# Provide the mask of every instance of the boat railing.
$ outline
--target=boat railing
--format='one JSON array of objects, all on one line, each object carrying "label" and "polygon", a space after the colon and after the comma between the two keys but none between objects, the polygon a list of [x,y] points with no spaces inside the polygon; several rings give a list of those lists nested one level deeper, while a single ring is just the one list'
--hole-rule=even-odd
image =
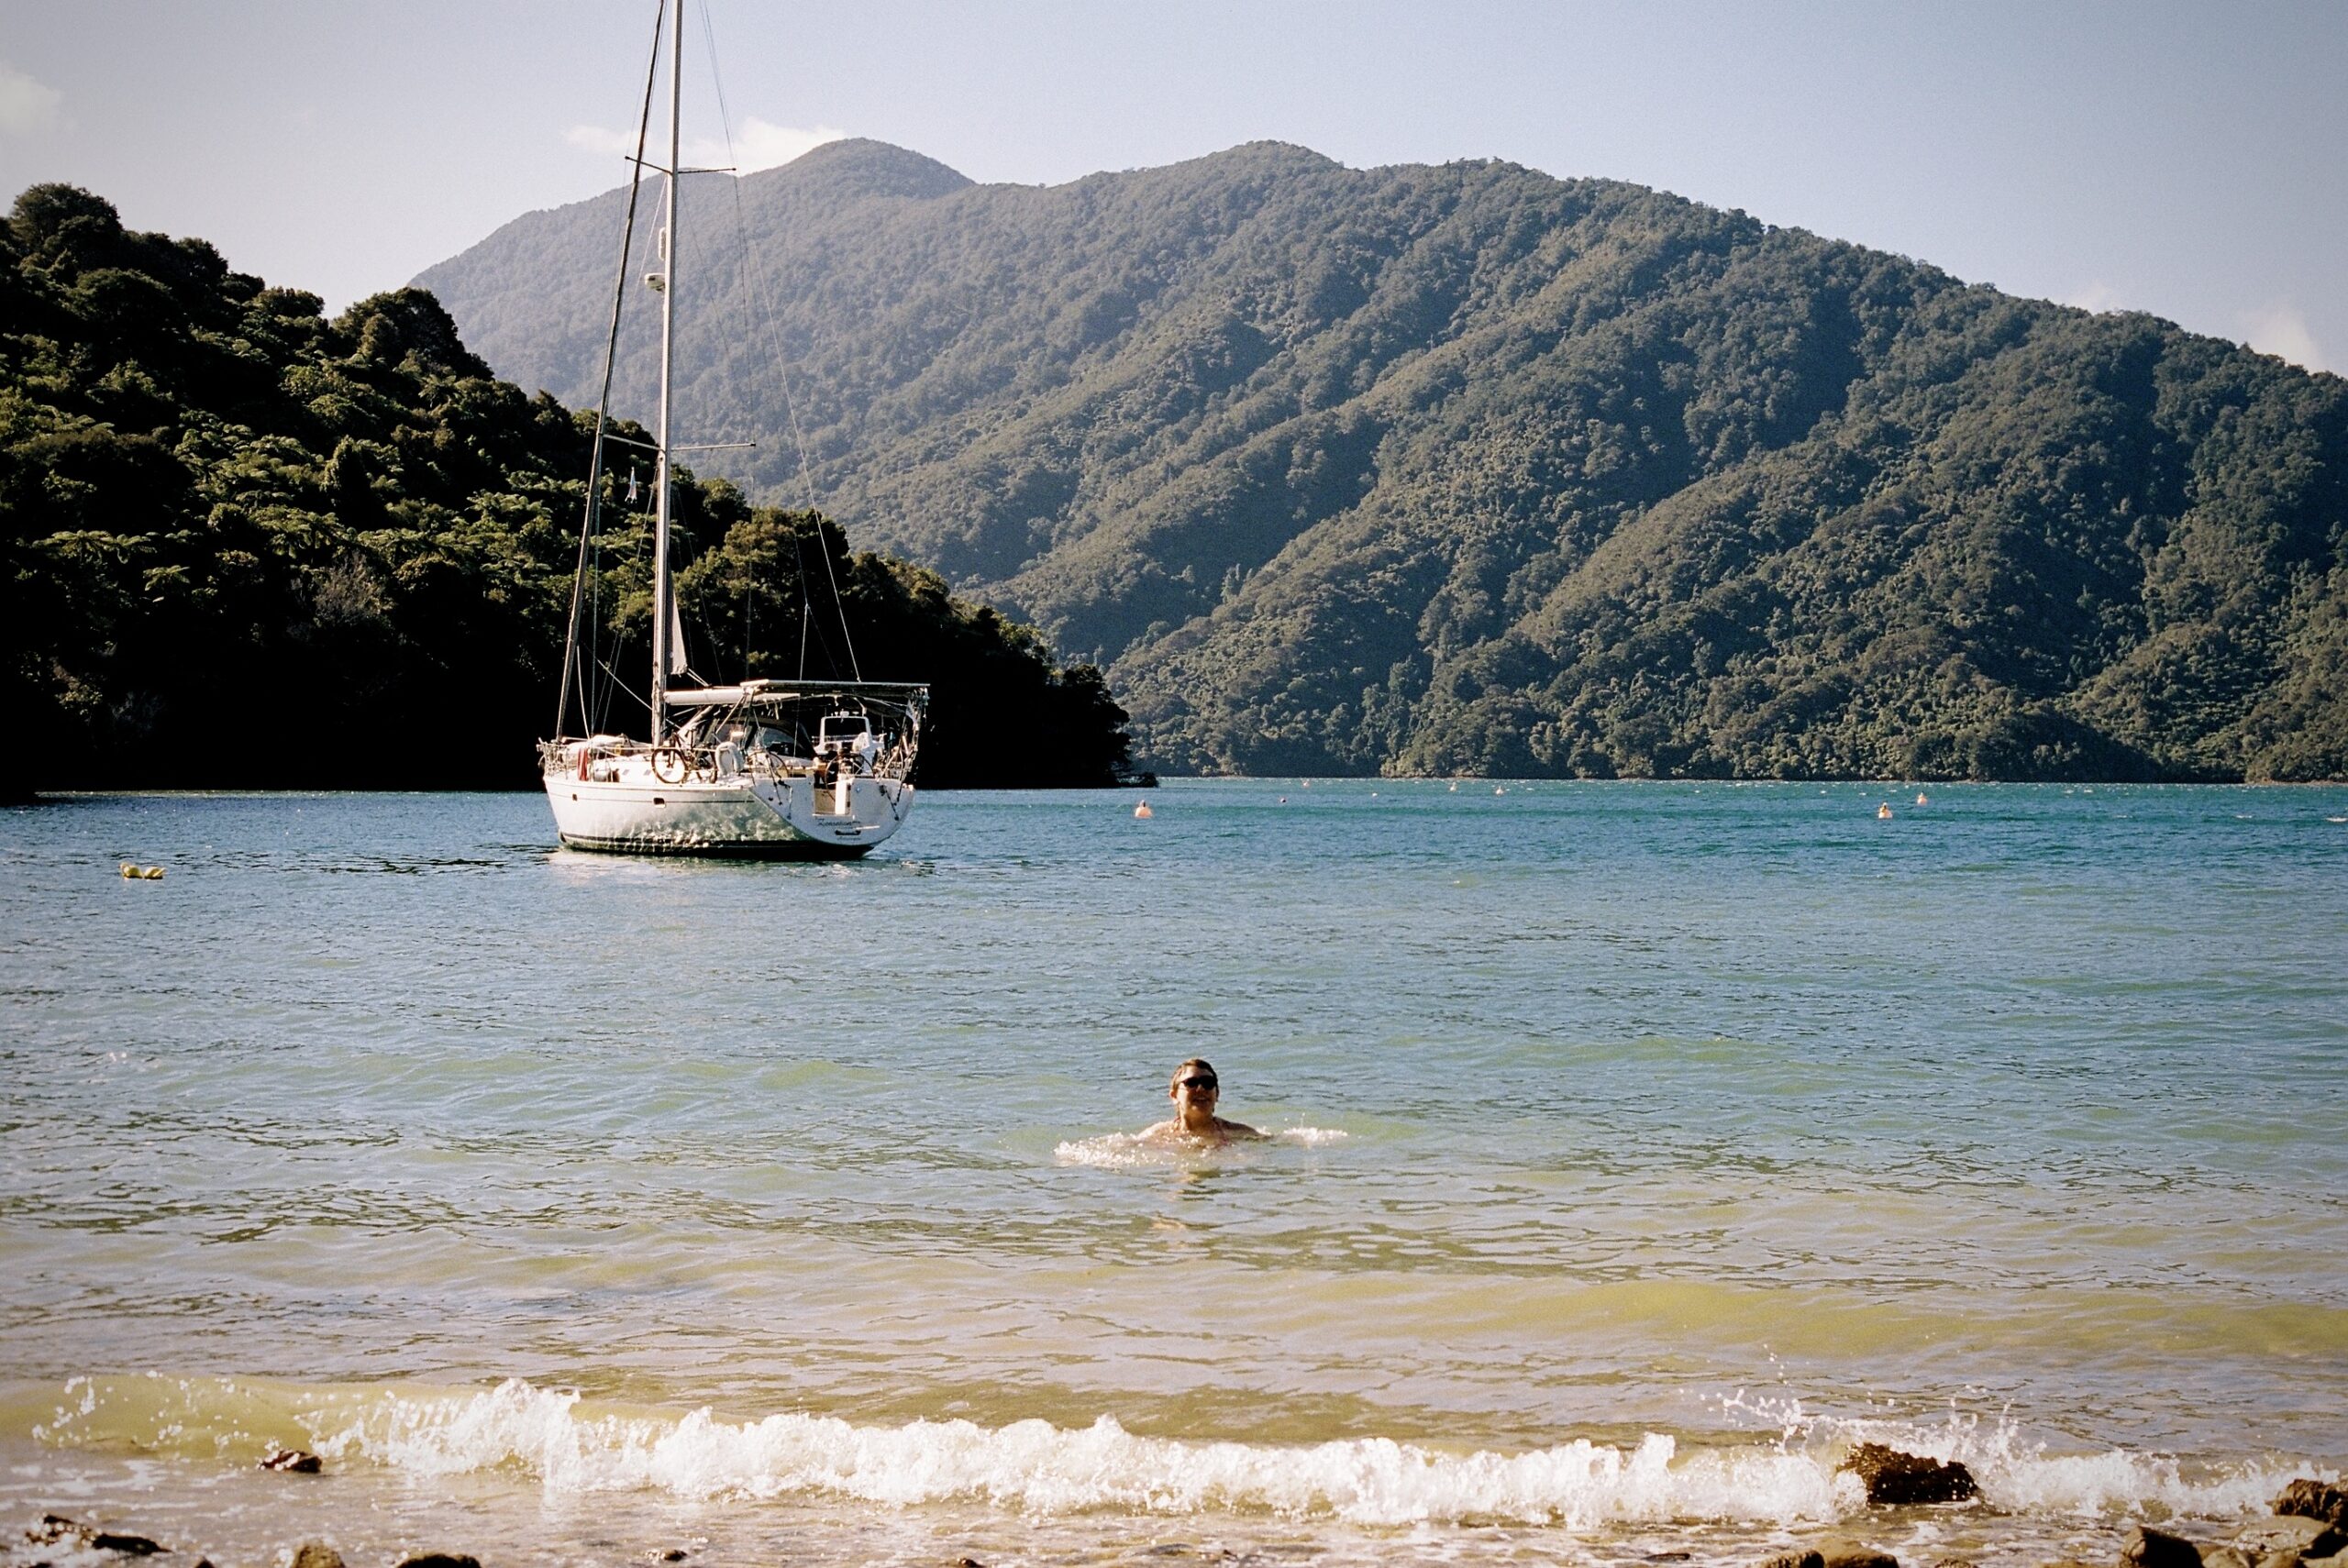
[{"label": "boat railing", "polygon": [[903,779],[911,773],[918,747],[903,739],[875,753],[864,763],[852,748],[842,747],[815,758],[724,740],[711,746],[667,743],[652,746],[631,737],[596,737],[591,740],[540,741],[541,770],[548,775],[590,778],[597,763],[643,756],[657,780],[667,783],[706,782],[743,777],[814,778],[820,783],[831,783],[845,767],[849,776]]}]

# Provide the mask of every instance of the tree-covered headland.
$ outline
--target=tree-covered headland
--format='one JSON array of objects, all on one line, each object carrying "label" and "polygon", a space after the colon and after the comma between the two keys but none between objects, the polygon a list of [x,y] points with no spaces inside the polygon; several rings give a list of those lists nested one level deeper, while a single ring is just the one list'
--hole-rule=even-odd
[{"label": "tree-covered headland", "polygon": [[[173,786],[417,788],[528,784],[553,712],[595,417],[494,378],[428,292],[380,293],[329,319],[316,296],[232,271],[207,242],[126,230],[108,202],[54,183],[21,194],[0,233],[0,724],[14,745],[15,789]],[[684,478],[677,489],[680,586],[694,671],[706,678],[849,674],[843,620],[866,679],[930,680],[934,704],[917,781],[933,786],[1107,784],[1125,760],[1124,717],[1096,668],[1059,665],[1036,633],[950,593],[935,572],[849,547],[840,527],[814,513],[753,506],[725,480]],[[644,690],[650,601],[648,464],[637,448],[612,445],[592,603],[599,651],[634,692]],[[643,731],[642,700],[623,693],[604,717],[612,728]]]}]

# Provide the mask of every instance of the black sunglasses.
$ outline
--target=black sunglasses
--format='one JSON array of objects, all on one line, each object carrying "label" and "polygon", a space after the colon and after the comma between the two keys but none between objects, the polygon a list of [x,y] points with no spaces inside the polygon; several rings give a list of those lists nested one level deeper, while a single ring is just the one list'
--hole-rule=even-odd
[{"label": "black sunglasses", "polygon": [[1197,1090],[1218,1090],[1218,1085],[1214,1078],[1192,1077],[1178,1080],[1177,1087]]}]

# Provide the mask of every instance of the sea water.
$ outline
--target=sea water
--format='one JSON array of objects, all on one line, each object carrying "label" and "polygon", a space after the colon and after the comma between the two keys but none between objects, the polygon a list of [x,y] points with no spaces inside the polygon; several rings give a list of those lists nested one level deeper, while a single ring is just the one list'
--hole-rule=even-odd
[{"label": "sea water", "polygon": [[[1186,781],[1138,794],[926,794],[900,835],[857,865],[741,865],[564,853],[535,795],[92,797],[0,812],[0,1539],[53,1511],[244,1564],[322,1537],[359,1564],[431,1547],[500,1562],[615,1562],[681,1550],[694,1562],[1554,1562],[1747,1561],[1795,1544],[1868,1543],[1911,1562],[2108,1557],[2134,1519],[2218,1538],[2292,1477],[2348,1463],[2348,790],[2178,788],[1415,782]],[[1170,1069],[1194,1055],[1220,1069],[1225,1113],[1277,1136],[1214,1152],[1151,1150],[1125,1135],[1165,1114]],[[1841,1459],[1869,1439],[1967,1464],[1977,1504],[1871,1511]],[[316,1477],[259,1469],[280,1446],[319,1453]]]}]

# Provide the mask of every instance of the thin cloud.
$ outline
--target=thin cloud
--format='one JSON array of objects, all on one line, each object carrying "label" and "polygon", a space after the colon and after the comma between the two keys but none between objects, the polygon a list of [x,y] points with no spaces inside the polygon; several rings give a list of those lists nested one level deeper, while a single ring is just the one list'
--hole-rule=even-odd
[{"label": "thin cloud", "polygon": [[2245,340],[2252,348],[2277,357],[2308,370],[2323,370],[2331,369],[2313,336],[2303,313],[2287,300],[2245,315]]},{"label": "thin cloud", "polygon": [[2084,286],[2056,299],[2055,303],[2098,314],[2122,308],[2124,302],[2119,293],[2102,279],[2097,279]]},{"label": "thin cloud", "polygon": [[[744,173],[790,163],[819,145],[847,138],[847,132],[835,127],[818,126],[807,128],[777,126],[753,116],[746,119],[734,138],[729,162]],[[728,149],[721,140],[703,138],[692,143],[687,155],[694,161],[708,167],[728,163]]]},{"label": "thin cloud", "polygon": [[0,61],[0,134],[27,137],[56,125],[63,94],[12,65]]},{"label": "thin cloud", "polygon": [[570,145],[596,154],[607,156],[622,156],[633,154],[635,145],[635,136],[596,126],[581,124],[574,126],[565,133],[564,139]]},{"label": "thin cloud", "polygon": [[[832,127],[797,127],[779,126],[752,116],[744,121],[730,147],[720,138],[698,138],[687,142],[682,151],[688,167],[715,168],[731,167],[746,173],[793,161],[818,145],[843,138],[849,133]],[[570,145],[601,156],[626,156],[635,150],[635,135],[583,123],[570,127],[563,138]]]}]

